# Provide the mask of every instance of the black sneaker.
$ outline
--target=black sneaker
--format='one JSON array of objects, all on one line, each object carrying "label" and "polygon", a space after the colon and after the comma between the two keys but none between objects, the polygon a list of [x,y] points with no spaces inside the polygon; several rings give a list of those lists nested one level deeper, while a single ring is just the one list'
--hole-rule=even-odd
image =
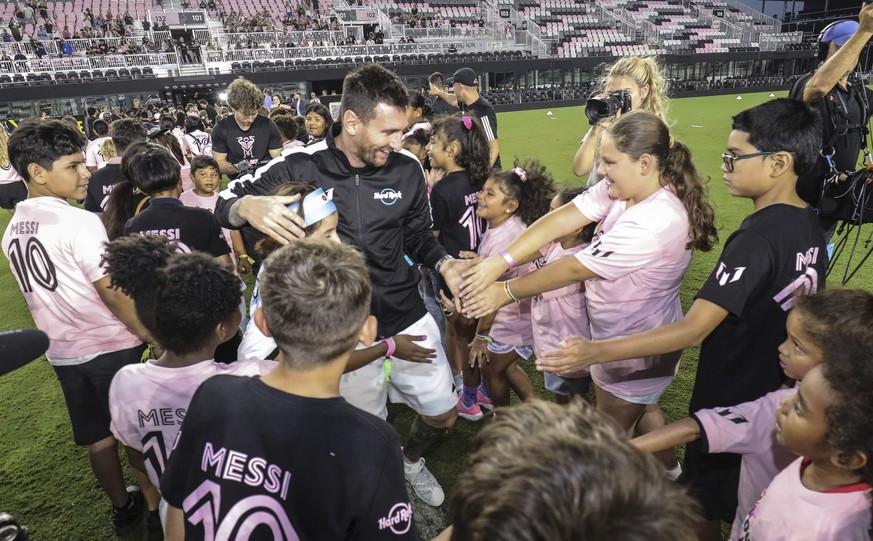
[{"label": "black sneaker", "polygon": [[138,487],[130,485],[127,489],[129,496],[128,504],[124,507],[120,508],[113,507],[110,512],[110,515],[116,535],[121,536],[131,533],[138,525],[142,517],[144,505],[143,495]]},{"label": "black sneaker", "polygon": [[160,517],[159,511],[155,510],[156,511],[149,511],[146,518],[147,532],[147,537],[148,541],[163,541],[164,537],[163,529]]}]

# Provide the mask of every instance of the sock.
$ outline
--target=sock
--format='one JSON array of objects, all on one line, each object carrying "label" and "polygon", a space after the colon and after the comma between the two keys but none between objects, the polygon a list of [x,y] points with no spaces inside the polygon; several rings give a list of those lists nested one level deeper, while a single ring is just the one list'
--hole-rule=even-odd
[{"label": "sock", "polygon": [[675,481],[679,478],[682,473],[682,464],[677,462],[677,464],[674,468],[670,469],[665,469],[665,473],[669,480]]},{"label": "sock", "polygon": [[483,379],[482,379],[478,388],[479,392],[481,392],[486,398],[490,398],[490,395],[488,391],[487,386]]},{"label": "sock", "polygon": [[470,387],[463,384],[462,399],[463,405],[466,407],[471,407],[477,403],[477,387]]},{"label": "sock", "polygon": [[462,373],[458,373],[453,375],[453,382],[455,389],[460,389],[463,385],[463,375]]},{"label": "sock", "polygon": [[431,426],[424,422],[421,416],[417,415],[412,425],[409,439],[404,447],[403,452],[406,458],[414,463],[419,461],[423,453],[439,441],[448,429],[435,427]]}]

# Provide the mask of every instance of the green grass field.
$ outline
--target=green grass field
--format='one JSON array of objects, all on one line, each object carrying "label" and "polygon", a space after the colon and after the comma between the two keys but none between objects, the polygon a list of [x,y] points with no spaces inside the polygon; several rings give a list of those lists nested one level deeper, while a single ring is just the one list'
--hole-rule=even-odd
[{"label": "green grass field", "polygon": [[[109,539],[113,536],[107,515],[108,503],[91,474],[84,449],[73,444],[67,415],[60,389],[50,365],[43,359],[2,378],[0,382],[0,415],[3,437],[0,441],[0,511],[10,512],[31,528],[34,539]],[[768,94],[747,94],[741,101],[732,96],[681,99],[671,103],[674,136],[691,147],[699,170],[713,179],[709,187],[722,243],[752,209],[751,201],[732,198],[723,185],[719,168],[732,114],[770,99]],[[588,127],[581,107],[552,109],[552,116],[541,110],[501,114],[498,118],[503,162],[507,168],[515,157],[534,157],[544,162],[562,183],[572,185],[580,182],[571,174],[571,162],[579,141]],[[442,445],[427,457],[428,465],[450,494],[461,469],[471,439],[482,425],[459,420]],[[5,258],[0,259],[0,329],[28,328],[34,325]],[[696,348],[685,351],[678,377],[660,402],[670,420],[685,416],[698,356]],[[720,245],[709,253],[696,253],[682,289],[682,301],[687,310],[694,295],[713,267],[721,250]],[[392,406],[389,417],[405,440],[412,417],[411,410]],[[873,267],[872,261],[848,284],[854,287],[871,288]],[[531,372],[535,387],[543,388],[541,375]],[[4,211],[0,216],[0,228],[5,229],[9,217]],[[833,276],[843,275],[839,264]],[[862,233],[869,235],[869,226]]]}]

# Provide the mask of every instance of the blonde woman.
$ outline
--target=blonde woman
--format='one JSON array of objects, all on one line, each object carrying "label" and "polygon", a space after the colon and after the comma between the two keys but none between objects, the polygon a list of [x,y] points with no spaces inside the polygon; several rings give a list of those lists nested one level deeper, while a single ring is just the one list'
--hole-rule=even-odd
[{"label": "blonde woman", "polygon": [[[631,96],[631,110],[645,110],[655,114],[669,126],[666,116],[667,101],[665,80],[656,61],[651,57],[644,58],[636,56],[621,58],[613,64],[599,82],[600,95],[604,96],[612,92],[625,90]],[[601,179],[597,172],[597,151],[601,137],[607,127],[621,115],[620,111],[616,116],[605,119],[592,126],[582,140],[573,160],[573,171],[576,176],[588,175],[588,187],[597,184]]]},{"label": "blonde woman", "polygon": [[13,214],[16,204],[28,198],[28,192],[25,184],[12,165],[9,159],[7,145],[9,136],[4,126],[0,128],[0,206]]}]

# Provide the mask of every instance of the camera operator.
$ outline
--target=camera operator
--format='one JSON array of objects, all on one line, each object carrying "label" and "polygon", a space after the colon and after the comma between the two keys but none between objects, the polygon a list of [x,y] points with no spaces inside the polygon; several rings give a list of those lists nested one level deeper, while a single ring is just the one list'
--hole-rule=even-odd
[{"label": "camera operator", "polygon": [[[838,173],[853,172],[858,166],[859,153],[866,138],[866,125],[870,117],[870,105],[873,94],[854,72],[861,53],[873,34],[873,4],[863,4],[859,16],[860,23],[850,20],[839,21],[826,27],[819,35],[819,60],[824,61],[817,70],[800,78],[791,89],[790,96],[801,100],[819,109],[824,121],[824,132],[822,144],[822,154],[812,171],[798,179],[797,189],[799,196],[819,211],[821,225],[828,243],[834,232],[837,221],[830,216],[838,209],[830,209],[821,199],[823,184],[826,179]],[[844,180],[846,175],[840,175],[840,180]]]},{"label": "camera operator", "polygon": [[227,101],[234,113],[215,124],[212,135],[212,156],[218,162],[221,173],[226,174],[233,180],[240,174],[255,170],[259,165],[281,155],[282,147],[281,135],[275,123],[265,116],[258,114],[264,103],[264,96],[258,87],[241,76],[229,85],[227,91]]},{"label": "camera operator", "polygon": [[[606,110],[603,97],[609,100],[609,94],[624,92],[630,99],[630,110],[642,109],[654,113],[666,122],[666,83],[658,65],[653,58],[645,58],[630,56],[616,61],[609,69],[599,84],[602,91],[599,95],[601,99],[598,109]],[[624,107],[617,107],[615,113],[608,117],[593,121],[591,127],[582,139],[573,161],[573,171],[576,176],[583,176],[589,173],[588,186],[593,186],[602,179],[596,174],[597,166],[596,162],[597,150],[601,136],[607,126],[622,114]],[[622,101],[626,99],[616,95],[611,101]],[[586,114],[593,113],[598,116],[590,107],[586,107]]]}]

